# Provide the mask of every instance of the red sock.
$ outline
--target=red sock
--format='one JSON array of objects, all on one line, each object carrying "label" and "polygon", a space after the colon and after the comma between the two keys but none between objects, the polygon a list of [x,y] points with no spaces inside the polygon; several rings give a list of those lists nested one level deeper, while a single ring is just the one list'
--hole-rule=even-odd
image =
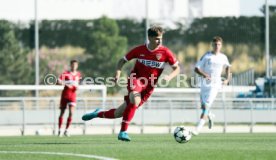
[{"label": "red sock", "polygon": [[66,129],[68,129],[72,121],[72,117],[70,117],[72,116],[68,117],[66,127]]},{"label": "red sock", "polygon": [[63,121],[63,117],[59,117],[58,121],[58,125],[59,129],[61,128]]},{"label": "red sock", "polygon": [[129,103],[126,108],[123,114],[123,120],[121,124],[121,131],[126,131],[128,128],[129,124],[134,116],[135,112],[137,108],[137,106],[135,104]]},{"label": "red sock", "polygon": [[113,119],[115,118],[115,113],[116,109],[111,109],[107,111],[103,111],[98,113],[98,117],[102,118]]}]

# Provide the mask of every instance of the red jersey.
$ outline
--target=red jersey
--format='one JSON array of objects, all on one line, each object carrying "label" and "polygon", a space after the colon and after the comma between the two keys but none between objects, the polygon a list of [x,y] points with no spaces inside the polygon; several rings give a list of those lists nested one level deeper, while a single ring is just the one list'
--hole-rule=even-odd
[{"label": "red jersey", "polygon": [[134,59],[138,59],[137,60],[134,67],[131,73],[135,73],[134,77],[138,78],[141,77],[145,77],[147,80],[152,75],[156,78],[155,82],[156,84],[158,78],[161,74],[165,66],[165,62],[173,66],[177,65],[178,63],[173,53],[166,47],[161,45],[157,48],[154,50],[149,50],[146,44],[137,47],[133,49],[128,53],[125,55],[124,59],[127,61]]},{"label": "red jersey", "polygon": [[60,75],[59,80],[64,82],[66,84],[73,85],[73,87],[71,88],[66,87],[68,86],[64,86],[64,88],[62,92],[62,97],[68,99],[75,100],[76,98],[76,93],[77,87],[81,78],[81,74],[80,72],[76,72],[76,74],[74,74],[70,71],[66,71],[64,72]]}]

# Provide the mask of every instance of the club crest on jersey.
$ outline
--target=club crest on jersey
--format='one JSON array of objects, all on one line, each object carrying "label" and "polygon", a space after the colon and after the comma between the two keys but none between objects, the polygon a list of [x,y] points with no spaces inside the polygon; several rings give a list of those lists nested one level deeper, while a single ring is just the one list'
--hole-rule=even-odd
[{"label": "club crest on jersey", "polygon": [[157,53],[156,56],[157,60],[160,60],[162,56],[162,54],[161,53]]}]

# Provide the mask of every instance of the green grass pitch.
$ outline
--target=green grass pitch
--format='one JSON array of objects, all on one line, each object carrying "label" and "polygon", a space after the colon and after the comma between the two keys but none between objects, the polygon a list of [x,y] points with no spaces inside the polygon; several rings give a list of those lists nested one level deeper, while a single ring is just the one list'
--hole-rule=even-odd
[{"label": "green grass pitch", "polygon": [[[249,134],[202,134],[196,137],[194,136],[188,143],[182,144],[177,143],[170,134],[130,134],[132,141],[130,142],[117,141],[117,135],[94,135],[80,136],[62,137],[62,138],[51,136],[33,136],[11,137],[0,137],[0,160],[36,160],[40,159],[47,160],[81,160],[94,159],[87,157],[76,157],[77,154],[93,155],[102,156],[108,158],[128,160],[270,160],[275,159],[276,149],[276,134],[263,134],[259,133]],[[49,154],[47,153],[62,153],[62,155],[57,155]],[[73,155],[63,155],[65,153],[69,153]],[[21,153],[14,152],[19,150]],[[24,153],[26,152],[33,152],[31,153]]]}]

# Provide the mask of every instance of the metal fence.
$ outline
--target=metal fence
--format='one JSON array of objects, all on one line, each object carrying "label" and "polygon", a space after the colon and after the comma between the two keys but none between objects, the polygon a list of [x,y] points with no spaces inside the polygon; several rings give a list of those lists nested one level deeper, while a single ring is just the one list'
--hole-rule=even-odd
[{"label": "metal fence", "polygon": [[[59,111],[59,97],[36,98],[30,97],[12,97],[8,98],[0,98],[0,129],[2,133],[6,129],[8,130],[12,128],[18,131],[19,129],[21,135],[30,134],[28,129],[33,128],[35,132],[39,128],[48,127],[48,128],[54,136],[57,132],[57,122]],[[166,128],[167,133],[171,132],[174,126],[181,125],[187,125],[194,126],[198,120],[201,110],[200,111],[199,96],[192,98],[155,97],[151,98],[144,106],[138,109],[134,118],[131,126],[137,126],[140,133],[144,133],[145,127],[152,126],[162,126]],[[259,99],[253,98],[248,99],[236,98],[224,98],[224,96],[219,96],[210,110],[216,115],[215,123],[223,128],[222,132],[228,132],[228,125],[244,125],[249,127],[249,132],[253,132],[254,126],[258,124],[264,124],[274,128],[276,123],[276,99],[274,98]],[[124,100],[120,98],[107,98],[104,102],[102,98],[82,98],[78,100],[72,127],[81,129],[81,134],[87,134],[87,130],[91,124],[95,127],[104,126],[109,127],[114,134],[120,125],[120,119],[115,120],[101,119],[100,118],[96,119],[91,122],[82,122],[81,117],[85,112],[94,110],[96,108],[109,109],[120,105]],[[39,108],[33,107],[38,100]]]},{"label": "metal fence", "polygon": [[232,80],[230,83],[231,85],[240,86],[251,86],[255,84],[255,73],[254,69],[247,69],[249,70],[240,73],[236,75],[233,75]]}]

